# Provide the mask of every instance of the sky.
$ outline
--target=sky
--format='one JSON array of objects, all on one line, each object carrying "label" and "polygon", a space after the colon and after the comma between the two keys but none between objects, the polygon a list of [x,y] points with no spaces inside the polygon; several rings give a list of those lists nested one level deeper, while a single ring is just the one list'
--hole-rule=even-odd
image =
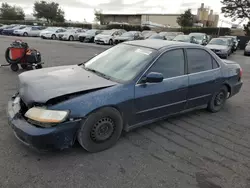
[{"label": "sky", "polygon": [[[185,9],[191,8],[193,14],[197,14],[197,9],[202,2],[207,7],[214,10],[214,12],[220,14],[221,4],[219,0],[52,0],[55,2],[59,3],[61,8],[65,11],[65,16],[67,20],[78,21],[83,21],[92,22],[94,19],[94,9],[100,10],[104,13],[161,13],[170,14],[179,13],[183,13]],[[5,0],[10,4],[19,6],[23,8],[26,14],[33,14],[33,3],[37,0],[31,0],[27,1],[21,0]],[[221,14],[220,16],[220,20],[231,22],[231,19],[225,18]],[[218,24],[221,26],[229,26],[228,23],[223,22]]]}]

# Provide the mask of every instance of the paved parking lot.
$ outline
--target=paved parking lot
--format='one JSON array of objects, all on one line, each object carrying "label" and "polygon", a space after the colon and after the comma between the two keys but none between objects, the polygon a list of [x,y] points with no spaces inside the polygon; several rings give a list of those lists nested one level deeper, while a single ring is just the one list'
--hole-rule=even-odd
[{"label": "paved parking lot", "polygon": [[[243,69],[244,86],[239,94],[228,101],[225,107],[221,112],[214,114],[209,113],[204,110],[196,111],[138,129],[129,133],[125,133],[116,145],[112,148],[103,152],[92,154],[86,153],[77,143],[73,148],[60,152],[37,153],[24,146],[15,138],[11,129],[8,125],[6,115],[6,104],[11,95],[15,93],[17,85],[17,73],[12,72],[8,67],[0,68],[0,183],[0,187],[48,188],[52,187],[99,188],[154,188],[158,187],[171,188],[250,188],[250,182],[250,94],[250,57],[244,57],[240,51],[229,58],[240,63]],[[26,38],[29,45],[40,50],[47,67],[62,65],[75,64],[85,61],[92,56],[104,50],[109,47],[92,44],[84,44],[76,42],[63,42],[43,40],[36,38]],[[1,63],[5,63],[4,52],[14,38],[10,37],[0,37],[0,57]]]}]

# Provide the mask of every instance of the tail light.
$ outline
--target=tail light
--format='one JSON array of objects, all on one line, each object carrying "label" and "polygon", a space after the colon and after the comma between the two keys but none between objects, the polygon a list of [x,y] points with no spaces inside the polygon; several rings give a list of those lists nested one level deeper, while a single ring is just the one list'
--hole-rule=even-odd
[{"label": "tail light", "polygon": [[239,73],[239,77],[238,81],[240,82],[242,78],[243,71],[242,68],[240,68]]},{"label": "tail light", "polygon": [[241,78],[243,73],[242,67],[241,69],[240,67],[239,77]]}]

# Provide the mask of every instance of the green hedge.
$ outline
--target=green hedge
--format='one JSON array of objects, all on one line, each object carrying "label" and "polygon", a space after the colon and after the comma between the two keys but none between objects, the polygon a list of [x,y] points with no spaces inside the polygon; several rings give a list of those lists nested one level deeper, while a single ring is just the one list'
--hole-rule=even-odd
[{"label": "green hedge", "polygon": [[38,25],[42,25],[46,24],[44,25],[49,26],[66,27],[78,27],[87,29],[91,29],[92,28],[92,24],[76,23],[66,23],[68,22],[60,23],[48,23],[41,21],[37,21],[21,20],[0,20],[0,23],[3,24],[9,25],[11,24],[15,24],[30,25],[34,25],[35,22]]}]

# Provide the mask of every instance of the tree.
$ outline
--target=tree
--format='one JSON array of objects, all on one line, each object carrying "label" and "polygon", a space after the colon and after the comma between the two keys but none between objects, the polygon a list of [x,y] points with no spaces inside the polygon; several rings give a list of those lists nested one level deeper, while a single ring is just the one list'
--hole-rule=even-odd
[{"label": "tree", "polygon": [[41,19],[42,18],[46,19],[48,23],[51,22],[63,22],[65,21],[64,16],[64,11],[60,8],[58,3],[52,2],[49,3],[45,1],[42,1],[38,2],[38,1],[34,3],[34,7],[33,9],[34,13],[33,14],[37,19]]},{"label": "tree", "polygon": [[95,17],[95,21],[100,22],[101,22],[102,12],[101,10],[96,10],[95,8],[94,13]]},{"label": "tree", "polygon": [[248,0],[222,0],[221,2],[223,5],[221,9],[222,13],[226,16],[224,17],[230,17],[234,19],[241,19],[248,18],[250,21],[250,1]]},{"label": "tree", "polygon": [[25,16],[23,9],[20,7],[15,6],[11,6],[7,3],[2,3],[0,10],[0,18],[4,20],[24,20]]},{"label": "tree", "polygon": [[182,27],[192,27],[194,22],[194,17],[191,12],[191,9],[189,9],[185,11],[183,15],[182,13],[177,19],[177,23]]}]

